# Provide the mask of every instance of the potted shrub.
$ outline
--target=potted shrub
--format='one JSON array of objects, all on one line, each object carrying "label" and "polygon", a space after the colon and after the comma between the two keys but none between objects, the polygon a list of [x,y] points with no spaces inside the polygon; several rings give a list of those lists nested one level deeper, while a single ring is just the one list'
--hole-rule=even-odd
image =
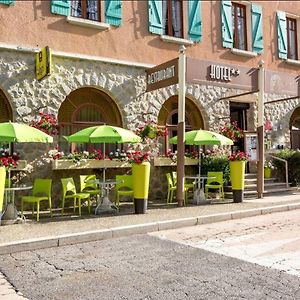
[{"label": "potted shrub", "polygon": [[230,173],[231,182],[233,195],[233,202],[238,203],[238,202],[242,202],[244,197],[244,192],[245,166],[248,159],[248,155],[244,152],[242,152],[238,151],[231,154],[228,158],[229,159]]},{"label": "potted shrub", "polygon": [[264,167],[264,178],[271,178],[272,172],[272,171],[274,168],[274,167],[271,161],[266,161]]}]

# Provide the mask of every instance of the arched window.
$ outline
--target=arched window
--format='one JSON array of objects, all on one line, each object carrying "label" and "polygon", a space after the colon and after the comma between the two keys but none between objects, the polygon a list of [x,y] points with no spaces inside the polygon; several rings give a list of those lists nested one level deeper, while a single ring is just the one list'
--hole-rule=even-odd
[{"label": "arched window", "polygon": [[[165,126],[168,130],[168,135],[163,149],[165,153],[169,148],[173,152],[177,149],[177,145],[169,145],[168,139],[172,137],[177,135],[178,113],[178,96],[172,96],[164,103],[159,113],[158,118],[158,125]],[[204,124],[203,119],[199,110],[195,103],[191,99],[186,98],[186,104],[185,123],[186,131],[197,129],[204,128]],[[194,147],[187,147],[185,148],[190,150]]]},{"label": "arched window", "polygon": [[[59,110],[58,117],[58,121],[61,126],[60,130],[59,149],[67,153],[71,150],[75,150],[75,145],[73,145],[73,149],[70,149],[70,146],[63,137],[74,133],[84,128],[105,124],[122,127],[121,117],[120,112],[115,102],[105,93],[94,88],[81,88],[74,91],[67,96],[65,101],[62,104]],[[90,150],[96,148],[100,148],[100,145],[96,144],[82,144],[76,143],[76,151]],[[115,147],[112,145],[105,146],[107,150],[106,152],[111,150]]]}]

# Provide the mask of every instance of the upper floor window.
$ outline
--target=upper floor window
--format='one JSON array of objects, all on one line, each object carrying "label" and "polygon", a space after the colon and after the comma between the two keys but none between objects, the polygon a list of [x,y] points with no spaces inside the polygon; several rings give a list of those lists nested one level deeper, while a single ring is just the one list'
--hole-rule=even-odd
[{"label": "upper floor window", "polygon": [[100,4],[100,0],[72,0],[71,3],[71,16],[81,18],[87,19],[95,21],[100,21],[101,12],[100,9],[101,5]]},{"label": "upper floor window", "polygon": [[263,36],[262,7],[256,4],[244,1],[237,1],[233,2],[228,0],[221,0],[221,24],[222,46],[226,48],[232,48],[231,52],[238,54],[252,57],[263,52]]},{"label": "upper floor window", "polygon": [[287,60],[288,63],[296,64],[299,65],[298,56],[299,58],[299,52],[298,54],[299,48],[297,34],[297,28],[299,25],[300,20],[300,16],[295,17],[288,14],[282,11],[277,11],[277,23],[278,55],[279,58]]},{"label": "upper floor window", "polygon": [[149,32],[160,35],[163,41],[178,43],[187,45],[191,45],[195,42],[200,42],[202,38],[202,27],[201,4],[201,0],[191,0],[187,1],[179,0],[148,0],[149,26]]},{"label": "upper floor window", "polygon": [[163,0],[162,4],[162,8],[163,30],[163,34],[166,35],[182,38],[183,36],[183,11],[182,0]]},{"label": "upper floor window", "polygon": [[243,50],[247,50],[247,32],[246,27],[247,29],[246,22],[246,7],[243,5],[236,3],[232,3],[232,9],[233,39],[233,47],[239,49]]},{"label": "upper floor window", "polygon": [[[51,13],[60,15],[68,17],[67,19],[72,20],[72,24],[76,23],[76,25],[83,24],[84,23],[86,27],[88,23],[90,27],[105,29],[109,28],[106,26],[100,28],[100,24],[96,23],[97,22],[103,23],[115,26],[121,26],[122,22],[122,0],[56,0],[51,1]],[[78,19],[78,18],[89,20],[88,22],[86,22]],[[74,18],[77,21],[79,22],[74,22]],[[97,21],[95,22],[89,22],[89,21]]]},{"label": "upper floor window", "polygon": [[298,59],[297,40],[297,24],[296,19],[288,18],[287,16],[287,41],[288,51],[287,55],[289,59],[297,60]]}]

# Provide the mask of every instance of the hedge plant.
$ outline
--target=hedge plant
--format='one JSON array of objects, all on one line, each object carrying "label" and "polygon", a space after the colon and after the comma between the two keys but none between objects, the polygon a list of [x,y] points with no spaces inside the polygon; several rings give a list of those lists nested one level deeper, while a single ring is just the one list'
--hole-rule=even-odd
[{"label": "hedge plant", "polygon": [[228,156],[226,155],[207,155],[202,158],[201,163],[201,173],[205,174],[209,171],[218,171],[223,172],[223,177],[226,185],[230,179],[230,172]]}]

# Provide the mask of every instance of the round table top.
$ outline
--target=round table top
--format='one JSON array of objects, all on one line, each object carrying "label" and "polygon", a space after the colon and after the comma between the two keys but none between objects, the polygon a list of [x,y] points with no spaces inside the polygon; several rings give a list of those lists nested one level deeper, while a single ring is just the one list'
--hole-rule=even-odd
[{"label": "round table top", "polygon": [[19,185],[21,186],[17,186],[7,187],[3,190],[8,191],[13,191],[24,190],[28,190],[33,188],[33,186],[28,186],[24,185],[26,186]]}]

